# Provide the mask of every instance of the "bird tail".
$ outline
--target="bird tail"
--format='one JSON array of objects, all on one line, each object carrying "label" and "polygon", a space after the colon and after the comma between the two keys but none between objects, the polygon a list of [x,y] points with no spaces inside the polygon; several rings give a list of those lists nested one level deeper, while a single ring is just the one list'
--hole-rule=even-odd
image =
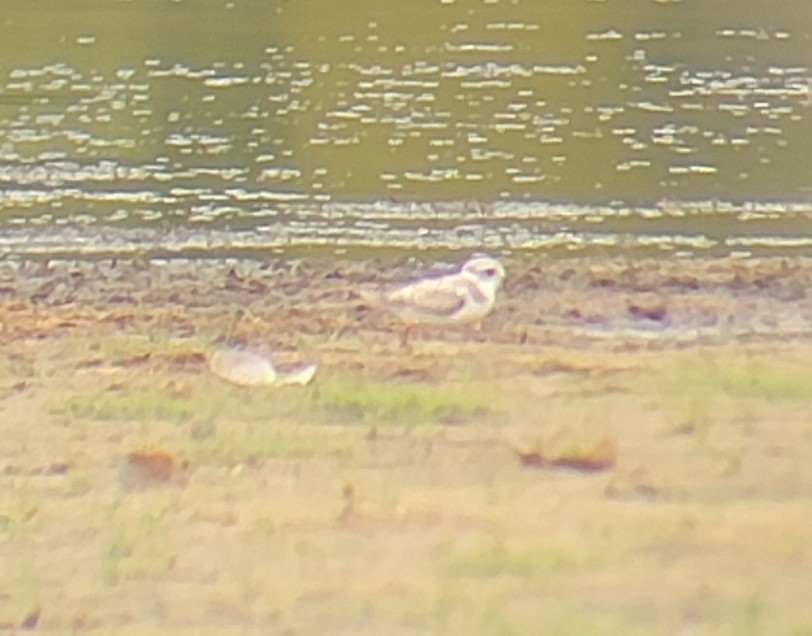
[{"label": "bird tail", "polygon": [[357,291],[358,299],[360,300],[360,304],[370,307],[376,307],[381,305],[383,300],[383,296],[380,290],[360,287]]}]

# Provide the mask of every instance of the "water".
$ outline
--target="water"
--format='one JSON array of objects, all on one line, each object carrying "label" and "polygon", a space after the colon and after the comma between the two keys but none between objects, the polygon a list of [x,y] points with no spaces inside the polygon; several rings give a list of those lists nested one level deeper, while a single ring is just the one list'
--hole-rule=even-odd
[{"label": "water", "polygon": [[633,3],[622,0],[451,0],[330,2],[326,0],[150,0],[68,0],[41,2],[5,0],[0,30],[0,248],[5,253],[248,250],[287,250],[316,246],[344,250],[380,246],[407,249],[668,251],[678,253],[811,253],[812,173],[808,159],[812,142],[812,11],[796,0],[653,0]]}]

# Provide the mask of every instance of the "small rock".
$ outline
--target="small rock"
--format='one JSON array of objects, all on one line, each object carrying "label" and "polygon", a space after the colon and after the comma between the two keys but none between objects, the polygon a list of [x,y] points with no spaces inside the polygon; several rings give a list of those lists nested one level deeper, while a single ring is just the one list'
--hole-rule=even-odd
[{"label": "small rock", "polygon": [[236,385],[249,387],[298,384],[305,385],[311,382],[315,374],[316,365],[308,362],[294,362],[277,369],[270,357],[262,354],[246,350],[228,349],[217,349],[209,358],[209,369],[216,375],[226,381]]}]

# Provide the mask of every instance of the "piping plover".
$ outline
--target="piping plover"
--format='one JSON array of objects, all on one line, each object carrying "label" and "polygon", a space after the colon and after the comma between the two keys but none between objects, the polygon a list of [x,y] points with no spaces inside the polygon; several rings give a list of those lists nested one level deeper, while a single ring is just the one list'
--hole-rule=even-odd
[{"label": "piping plover", "polygon": [[504,267],[495,259],[478,255],[466,261],[457,273],[438,277],[424,278],[387,291],[364,295],[367,299],[401,317],[406,325],[401,344],[407,346],[409,333],[418,324],[461,324],[479,322],[489,314],[494,306],[497,292],[505,275]]}]

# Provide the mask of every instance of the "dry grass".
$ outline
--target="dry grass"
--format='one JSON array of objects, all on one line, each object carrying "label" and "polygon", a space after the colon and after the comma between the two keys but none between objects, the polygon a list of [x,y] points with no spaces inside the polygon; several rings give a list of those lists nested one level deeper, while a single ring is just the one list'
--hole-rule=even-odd
[{"label": "dry grass", "polygon": [[[800,634],[812,629],[807,610],[812,555],[809,454],[812,450],[811,379],[803,364],[811,347],[778,345],[629,353],[421,341],[412,357],[391,350],[366,369],[359,362],[370,354],[350,340],[324,354],[333,361],[312,387],[254,391],[230,387],[207,375],[204,365],[173,366],[171,361],[205,348],[199,341],[153,342],[109,335],[103,352],[92,338],[61,338],[44,344],[16,343],[0,379],[4,388],[0,517],[3,589],[9,590],[0,623],[16,627],[27,619],[60,634],[86,629],[146,633],[243,633],[532,634],[608,634],[743,633]],[[120,487],[119,477],[126,452],[155,447],[191,463],[188,484],[156,483],[134,493]],[[522,445],[552,451],[577,448],[586,456],[604,438],[618,449],[615,467],[591,472],[521,464]]]},{"label": "dry grass", "polygon": [[[224,315],[199,313],[200,324],[179,336],[163,307],[127,320],[66,326],[59,308],[35,314],[44,324],[33,329],[34,314],[18,308],[5,324],[0,395],[0,627],[38,627],[53,633],[280,634],[727,634],[812,634],[808,602],[812,595],[812,466],[812,372],[812,344],[779,340],[656,350],[617,339],[516,344],[486,338],[473,342],[424,336],[407,355],[387,333],[359,331],[336,338],[301,336],[321,364],[312,386],[248,390],[227,385],[207,373],[204,356]],[[133,458],[170,458],[155,475],[132,470]],[[522,461],[531,452],[552,461]]]}]

